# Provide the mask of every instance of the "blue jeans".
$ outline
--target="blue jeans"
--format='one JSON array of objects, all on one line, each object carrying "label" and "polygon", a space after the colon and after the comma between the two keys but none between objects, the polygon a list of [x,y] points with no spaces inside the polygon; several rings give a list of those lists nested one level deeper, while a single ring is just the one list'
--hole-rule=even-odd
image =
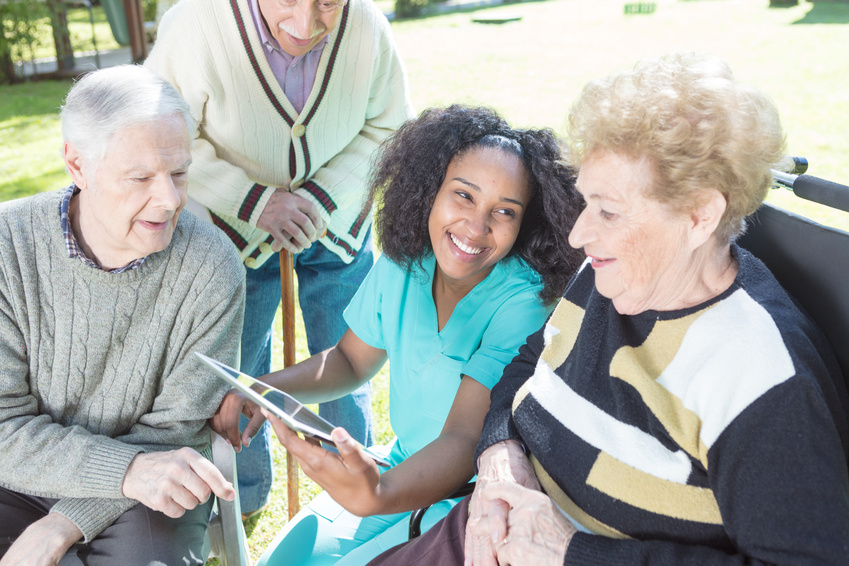
[{"label": "blue jeans", "polygon": [[[298,296],[305,324],[308,350],[312,355],[334,346],[348,328],[343,317],[343,312],[374,263],[370,234],[367,234],[363,247],[350,264],[346,264],[335,254],[318,242],[294,257],[294,266],[298,282]],[[241,343],[241,371],[257,378],[271,372],[272,323],[281,299],[279,256],[274,255],[259,269],[247,269],[247,292],[244,324]],[[243,512],[252,512],[266,504],[273,480],[273,470],[270,451],[270,427],[266,422],[248,447],[243,447],[236,457],[240,499]],[[319,405],[319,414],[333,424],[344,427],[353,437],[366,446],[374,444],[371,411],[370,384],[365,384],[351,394],[339,399]],[[243,430],[248,420],[242,416],[241,426]]]}]

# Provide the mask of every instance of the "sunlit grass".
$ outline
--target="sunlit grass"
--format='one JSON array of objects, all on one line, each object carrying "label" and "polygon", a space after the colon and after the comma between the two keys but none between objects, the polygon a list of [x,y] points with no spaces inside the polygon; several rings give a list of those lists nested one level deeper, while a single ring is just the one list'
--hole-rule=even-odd
[{"label": "sunlit grass", "polygon": [[68,81],[19,84],[14,87],[0,86],[0,200],[9,200],[48,190],[53,190],[69,183],[61,157],[61,137],[58,110],[70,85]]},{"label": "sunlit grass", "polygon": [[[498,110],[515,125],[551,127],[562,133],[569,106],[586,82],[610,72],[630,68],[639,59],[681,49],[712,52],[727,60],[738,78],[769,92],[781,112],[790,154],[806,156],[811,164],[809,174],[849,184],[849,72],[849,50],[845,39],[849,36],[849,3],[805,3],[790,8],[770,9],[767,0],[658,1],[655,14],[624,16],[621,0],[563,0],[508,5],[485,10],[395,23],[392,28],[408,68],[415,107],[456,102],[486,105]],[[840,212],[823,211],[822,207],[795,199],[789,194],[772,194],[770,199],[828,224],[849,228],[849,214]],[[474,24],[473,17],[481,14],[521,16],[521,21],[498,25]]]}]

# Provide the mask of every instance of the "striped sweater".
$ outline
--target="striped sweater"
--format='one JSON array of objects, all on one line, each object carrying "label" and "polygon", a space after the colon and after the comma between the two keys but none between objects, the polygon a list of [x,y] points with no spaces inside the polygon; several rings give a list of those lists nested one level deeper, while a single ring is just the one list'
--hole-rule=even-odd
[{"label": "striped sweater", "polygon": [[319,241],[349,263],[362,245],[372,218],[363,208],[371,159],[379,144],[412,114],[404,71],[385,18],[370,0],[349,0],[321,55],[314,86],[300,115],[285,96],[263,54],[261,41],[252,20],[248,0],[181,0],[162,20],[159,38],[145,65],[172,83],[188,102],[198,123],[189,178],[189,196],[209,210],[212,221],[232,239],[247,267],[259,267],[271,256],[270,235],[255,226],[274,189],[281,186],[315,203],[328,225],[328,234]]},{"label": "striped sweater", "polygon": [[594,289],[594,271],[585,264],[544,327],[530,338],[492,392],[492,404],[477,453],[501,439],[518,439],[525,444],[543,489],[579,529],[568,549],[564,564],[849,564],[849,480],[846,467],[847,418],[822,392],[832,387],[837,365],[818,330],[801,314],[762,263],[747,252],[735,247],[740,269],[734,284],[719,296],[699,306],[679,311],[651,311],[624,317]]}]

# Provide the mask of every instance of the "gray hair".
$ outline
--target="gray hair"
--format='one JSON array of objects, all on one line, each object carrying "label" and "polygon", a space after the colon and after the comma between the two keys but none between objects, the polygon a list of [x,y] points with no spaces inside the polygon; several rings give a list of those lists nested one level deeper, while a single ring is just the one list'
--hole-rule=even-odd
[{"label": "gray hair", "polygon": [[137,125],[153,122],[177,114],[182,116],[190,133],[194,131],[195,122],[191,115],[189,106],[174,87],[148,69],[135,65],[121,65],[89,73],[76,83],[68,93],[61,114],[63,141],[72,143],[86,159],[98,161],[103,158],[110,139],[115,133]]}]

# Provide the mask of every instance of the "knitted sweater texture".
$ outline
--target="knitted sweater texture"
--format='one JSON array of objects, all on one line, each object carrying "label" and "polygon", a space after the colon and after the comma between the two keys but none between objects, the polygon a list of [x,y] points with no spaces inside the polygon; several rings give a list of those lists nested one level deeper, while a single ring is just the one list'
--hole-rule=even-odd
[{"label": "knitted sweater texture", "polygon": [[188,102],[199,125],[194,144],[188,195],[210,210],[213,221],[233,240],[247,266],[259,267],[272,255],[269,235],[255,226],[273,191],[281,186],[315,203],[328,225],[328,234],[319,241],[346,262],[350,262],[361,246],[372,218],[363,208],[371,160],[377,147],[402,123],[412,115],[405,74],[386,19],[370,0],[349,0],[322,53],[313,87],[302,112],[298,113],[284,95],[263,53],[263,46],[251,18],[248,0],[181,0],[162,20],[158,40],[145,64],[174,85]]},{"label": "knitted sweater texture", "polygon": [[565,565],[849,564],[849,480],[846,467],[847,418],[823,395],[839,377],[834,359],[820,332],[804,317],[761,262],[735,246],[740,272],[730,289],[706,303],[682,311],[647,311],[630,317],[618,314],[610,301],[596,292],[593,271],[586,263],[541,331],[531,337],[492,392],[492,403],[477,453],[501,439],[520,439],[527,446],[541,486],[580,530],[569,543]]},{"label": "knitted sweater texture", "polygon": [[209,454],[208,420],[214,413],[228,387],[197,361],[191,352],[198,351],[232,364],[236,359],[244,306],[244,274],[233,247],[219,230],[183,211],[168,249],[149,256],[139,268],[114,275],[68,257],[59,220],[60,192],[44,194],[0,204],[0,460],[0,485],[13,491],[60,500],[52,510],[72,519],[89,541],[135,503],[122,495],[123,478],[132,459],[140,452],[169,450],[187,446]]}]

